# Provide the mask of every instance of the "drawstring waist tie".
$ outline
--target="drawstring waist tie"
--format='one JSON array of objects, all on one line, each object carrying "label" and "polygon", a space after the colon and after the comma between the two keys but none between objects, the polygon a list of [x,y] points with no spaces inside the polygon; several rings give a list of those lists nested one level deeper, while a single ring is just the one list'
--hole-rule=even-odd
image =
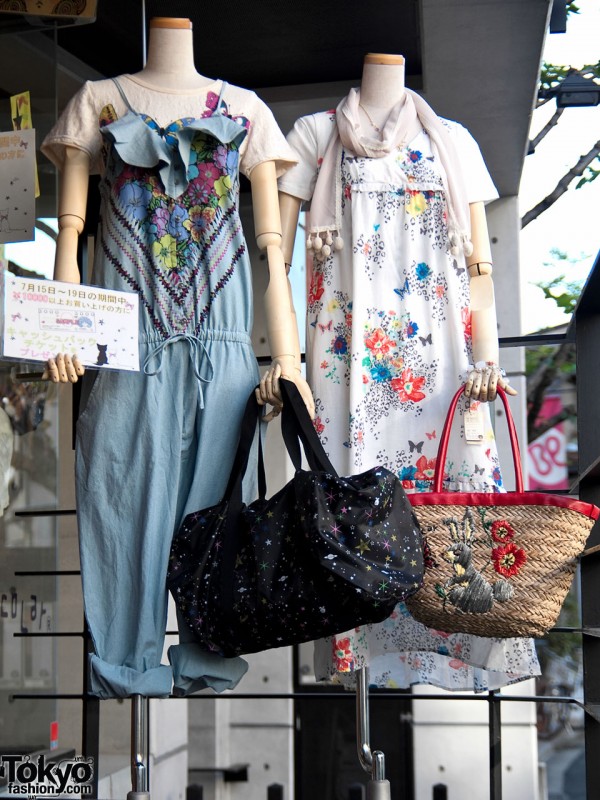
[{"label": "drawstring waist tie", "polygon": [[[200,409],[204,409],[204,401],[202,384],[210,383],[214,377],[214,366],[203,340],[193,334],[176,333],[169,336],[148,353],[144,361],[143,370],[145,375],[152,376],[161,373],[163,361],[163,355],[165,348],[179,341],[187,341],[189,355],[193,370],[197,380],[199,405]],[[203,377],[201,370],[204,360],[208,362],[210,377]],[[156,369],[150,370],[150,364],[156,359],[157,363]]]}]

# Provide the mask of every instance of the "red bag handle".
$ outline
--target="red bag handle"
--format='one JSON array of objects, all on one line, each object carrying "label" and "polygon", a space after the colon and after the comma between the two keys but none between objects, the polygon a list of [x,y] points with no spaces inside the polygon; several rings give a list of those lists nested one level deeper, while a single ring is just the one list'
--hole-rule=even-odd
[{"label": "red bag handle", "polygon": [[[451,401],[441,436],[438,451],[434,475],[433,491],[439,493],[443,491],[442,484],[452,423],[458,402],[464,391],[464,385],[456,393]],[[504,406],[512,451],[516,485],[516,492],[523,492],[523,479],[519,446],[515,424],[509,406],[505,391],[497,386],[497,393],[500,397]]]}]

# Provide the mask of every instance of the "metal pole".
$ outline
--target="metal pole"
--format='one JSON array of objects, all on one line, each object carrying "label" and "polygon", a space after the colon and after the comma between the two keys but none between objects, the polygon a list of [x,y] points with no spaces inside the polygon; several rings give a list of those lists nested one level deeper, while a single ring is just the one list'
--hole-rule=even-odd
[{"label": "metal pole", "polygon": [[359,761],[363,769],[371,774],[371,779],[367,785],[367,800],[390,800],[390,783],[385,778],[385,759],[383,751],[372,751],[370,745],[370,730],[368,700],[368,668],[364,667],[357,671],[356,678],[357,744]]},{"label": "metal pole", "polygon": [[369,731],[370,727],[369,718],[368,695],[368,678],[369,672],[366,666],[356,672],[356,725],[358,756],[361,766],[365,772],[371,772],[373,763],[373,759],[369,741]]},{"label": "metal pole", "polygon": [[127,800],[151,800],[149,789],[149,698],[141,695],[133,695],[131,699],[131,768],[132,790],[127,796]]},{"label": "metal pole", "polygon": [[142,64],[142,68],[146,65],[147,57],[147,45],[146,22],[146,7],[145,0],[142,0]]},{"label": "metal pole", "polygon": [[502,800],[502,765],[501,742],[501,712],[500,699],[497,697],[498,691],[490,691],[488,696],[489,712],[489,741],[490,763],[490,800]]},{"label": "metal pole", "polygon": [[100,715],[100,698],[89,696],[89,652],[91,644],[91,640],[88,627],[84,616],[83,625],[84,629],[83,650],[83,689],[84,695],[82,715],[82,737],[83,755],[87,758],[93,758],[94,767],[92,789],[92,797],[97,799],[98,793],[99,763]]}]

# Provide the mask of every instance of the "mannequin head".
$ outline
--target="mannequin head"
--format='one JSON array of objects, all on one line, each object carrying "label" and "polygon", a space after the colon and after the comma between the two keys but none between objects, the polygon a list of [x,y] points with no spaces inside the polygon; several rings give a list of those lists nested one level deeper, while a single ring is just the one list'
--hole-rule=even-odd
[{"label": "mannequin head", "polygon": [[[367,53],[364,58],[360,92],[362,106],[368,106],[372,109],[389,110],[401,98],[404,91],[404,57],[396,54]],[[381,128],[385,120],[385,114],[379,113],[375,122]]]}]

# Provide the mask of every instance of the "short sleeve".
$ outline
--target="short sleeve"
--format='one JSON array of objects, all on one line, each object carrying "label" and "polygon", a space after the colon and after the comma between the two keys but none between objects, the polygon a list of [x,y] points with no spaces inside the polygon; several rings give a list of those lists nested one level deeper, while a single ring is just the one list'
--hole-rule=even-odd
[{"label": "short sleeve", "polygon": [[87,153],[90,159],[90,173],[98,173],[102,171],[101,159],[102,139],[99,128],[98,110],[94,101],[92,89],[92,83],[88,81],[81,88],[71,99],[55,124],[42,142],[41,150],[61,171],[64,165],[65,155],[65,148],[70,147],[77,148]]},{"label": "short sleeve", "polygon": [[310,200],[313,194],[319,167],[318,139],[316,133],[314,116],[306,116],[298,119],[286,138],[295,153],[298,163],[279,180],[278,185],[280,191],[306,201]]},{"label": "short sleeve", "polygon": [[480,202],[488,202],[497,199],[499,195],[490,175],[477,142],[466,128],[456,122],[453,128],[454,139],[460,159],[469,203]]},{"label": "short sleeve", "polygon": [[258,165],[267,161],[274,161],[276,165],[276,173],[278,178],[296,163],[297,159],[292,149],[287,142],[276,121],[272,112],[264,102],[254,94],[254,101],[249,110],[250,123],[248,129],[248,133],[240,154],[240,169],[246,177],[250,177],[252,170]]}]

